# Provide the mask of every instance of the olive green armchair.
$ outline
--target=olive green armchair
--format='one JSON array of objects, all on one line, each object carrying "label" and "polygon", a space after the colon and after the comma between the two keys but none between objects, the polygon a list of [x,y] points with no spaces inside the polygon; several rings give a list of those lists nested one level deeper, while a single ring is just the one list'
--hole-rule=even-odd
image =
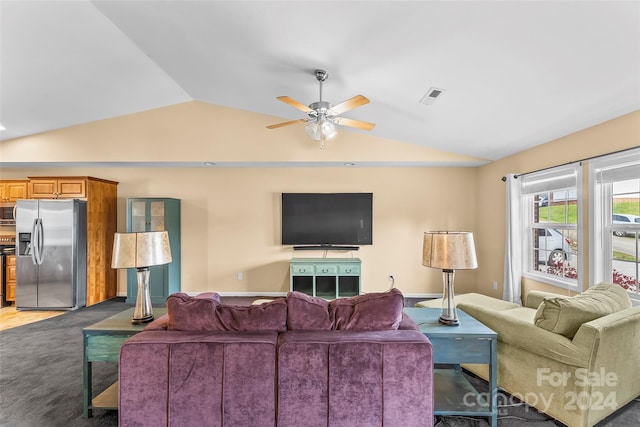
[{"label": "olive green armchair", "polygon": [[[536,291],[529,292],[524,306],[474,293],[455,296],[458,307],[498,333],[498,386],[506,392],[571,427],[591,427],[640,395],[640,307],[632,307],[627,293],[616,285],[602,283],[574,297]],[[464,368],[488,380],[488,365],[464,365]],[[441,299],[417,303],[415,307],[440,307]]]}]

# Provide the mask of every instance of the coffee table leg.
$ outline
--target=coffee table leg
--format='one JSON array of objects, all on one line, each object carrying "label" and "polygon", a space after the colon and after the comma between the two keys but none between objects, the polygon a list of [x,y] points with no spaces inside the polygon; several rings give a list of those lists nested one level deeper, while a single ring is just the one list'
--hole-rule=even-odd
[{"label": "coffee table leg", "polygon": [[84,418],[90,418],[92,415],[92,411],[90,408],[92,396],[92,369],[91,362],[87,361],[86,348],[86,343],[85,341],[83,360],[83,414]]},{"label": "coffee table leg", "polygon": [[497,339],[491,339],[490,351],[491,353],[489,382],[490,392],[490,406],[492,415],[491,418],[491,427],[497,427]]}]

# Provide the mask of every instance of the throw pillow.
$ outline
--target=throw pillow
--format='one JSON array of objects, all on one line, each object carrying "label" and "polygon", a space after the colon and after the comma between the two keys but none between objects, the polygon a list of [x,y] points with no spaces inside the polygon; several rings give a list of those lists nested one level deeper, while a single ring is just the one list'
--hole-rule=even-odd
[{"label": "throw pillow", "polygon": [[570,339],[573,338],[582,324],[609,314],[631,307],[631,302],[626,292],[616,284],[601,283],[580,294],[570,298],[564,297],[545,297],[537,310],[534,321],[537,326],[549,331],[562,335]]},{"label": "throw pillow", "polygon": [[329,317],[329,302],[323,298],[315,297],[300,292],[294,291],[288,293],[286,298],[287,304],[287,329],[292,330],[331,330],[331,323]]},{"label": "throw pillow", "polygon": [[174,293],[167,298],[167,330],[193,331],[203,331],[210,330],[210,325],[214,323],[216,318],[216,308],[220,301],[220,297],[217,293],[210,292],[200,294],[194,298],[184,293]]},{"label": "throw pillow", "polygon": [[339,298],[334,300],[329,303],[329,314],[332,329],[337,330],[396,330],[401,323],[404,305],[404,298],[400,290],[393,288],[388,291],[379,293],[370,293],[348,298]]},{"label": "throw pillow", "polygon": [[287,302],[283,297],[275,300],[258,305],[244,306],[220,305],[217,307],[215,320],[209,330],[230,331],[257,331],[264,330],[281,332],[286,331],[287,319]]}]

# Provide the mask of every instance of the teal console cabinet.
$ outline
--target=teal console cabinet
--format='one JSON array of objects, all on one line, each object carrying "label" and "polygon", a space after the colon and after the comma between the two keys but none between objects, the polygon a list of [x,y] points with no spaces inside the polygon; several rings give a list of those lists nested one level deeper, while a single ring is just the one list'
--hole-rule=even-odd
[{"label": "teal console cabinet", "polygon": [[353,296],[360,294],[361,280],[361,260],[357,258],[293,258],[290,262],[290,291],[298,291],[310,295],[328,299]]},{"label": "teal console cabinet", "polygon": [[[181,255],[180,244],[181,240],[180,229],[180,200],[171,198],[128,198],[127,203],[127,232],[164,231],[168,231],[172,257],[172,262],[164,265],[150,267],[150,291],[152,304],[164,304],[169,295],[176,292],[180,292],[181,286]],[[135,303],[137,295],[137,278],[135,269],[129,269],[127,273],[127,303]]]}]

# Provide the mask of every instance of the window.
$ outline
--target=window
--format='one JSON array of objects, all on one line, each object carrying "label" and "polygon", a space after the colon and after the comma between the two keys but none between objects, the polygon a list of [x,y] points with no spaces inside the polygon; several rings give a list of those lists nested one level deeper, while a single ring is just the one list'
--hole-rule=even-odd
[{"label": "window", "polygon": [[640,260],[640,148],[595,159],[589,162],[590,188],[590,232],[593,237],[591,245],[591,282],[596,283],[603,281],[616,283],[629,292],[632,299],[640,302],[639,276]]},{"label": "window", "polygon": [[573,164],[549,169],[521,176],[523,224],[523,275],[557,286],[581,291],[580,260],[578,256],[580,252],[580,230],[579,226],[581,215],[581,165]]}]

